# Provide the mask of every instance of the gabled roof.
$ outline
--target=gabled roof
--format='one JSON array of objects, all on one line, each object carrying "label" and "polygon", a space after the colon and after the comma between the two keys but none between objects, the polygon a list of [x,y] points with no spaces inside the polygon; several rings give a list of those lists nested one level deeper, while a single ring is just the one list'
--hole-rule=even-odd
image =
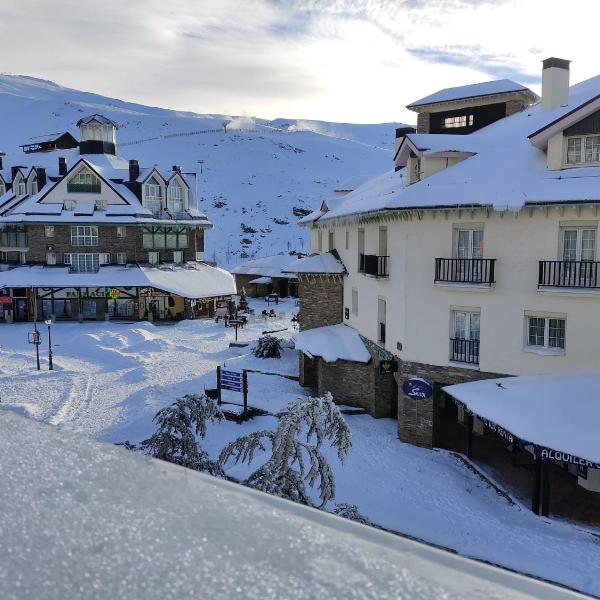
[{"label": "gabled roof", "polygon": [[168,177],[167,182],[170,183],[173,179],[177,178],[190,190],[190,186],[183,175],[180,171],[172,171],[172,174]]},{"label": "gabled roof", "polygon": [[151,167],[142,170],[136,181],[139,183],[144,183],[154,175],[158,177],[163,183],[166,183],[166,180],[157,168],[158,167]]},{"label": "gabled roof", "polygon": [[118,129],[117,123],[110,119],[102,115],[98,114],[94,114],[87,117],[81,118],[77,123],[77,128],[84,124],[89,124],[94,122],[105,125],[106,124],[111,125]]},{"label": "gabled roof", "polygon": [[520,84],[508,79],[496,80],[443,89],[413,102],[405,107],[411,109],[411,108],[440,103],[480,97],[496,95],[514,92],[527,92],[532,95],[532,102],[538,97],[528,88]]},{"label": "gabled roof", "polygon": [[55,133],[32,137],[28,139],[27,143],[20,145],[21,148],[34,145],[38,145],[51,143],[56,142],[60,140],[66,136],[70,138],[77,146],[77,141],[75,137],[69,132],[58,132],[60,133]]}]

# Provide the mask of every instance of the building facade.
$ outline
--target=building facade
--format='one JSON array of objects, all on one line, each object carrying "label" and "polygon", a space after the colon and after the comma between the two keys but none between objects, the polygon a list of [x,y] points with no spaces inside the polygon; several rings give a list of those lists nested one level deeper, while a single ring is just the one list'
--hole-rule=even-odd
[{"label": "building facade", "polygon": [[5,156],[0,167],[0,277],[1,300],[0,317],[8,321],[29,320],[35,316],[60,319],[142,318],[174,319],[212,313],[216,305],[236,292],[231,275],[204,262],[204,232],[213,226],[195,204],[193,175],[175,165],[170,172],[161,172],[157,167],[141,168],[137,160],[125,160],[117,155],[116,136],[117,124],[100,114],[79,120],[80,140],[76,148],[27,145],[23,147],[26,156],[12,159],[21,163],[8,166]]}]

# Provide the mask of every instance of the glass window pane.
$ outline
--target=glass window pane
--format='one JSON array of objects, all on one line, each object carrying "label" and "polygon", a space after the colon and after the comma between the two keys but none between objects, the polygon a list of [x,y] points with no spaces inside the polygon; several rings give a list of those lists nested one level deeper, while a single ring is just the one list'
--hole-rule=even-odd
[{"label": "glass window pane", "polygon": [[584,229],[581,233],[581,260],[586,260],[591,261],[595,259],[595,247],[596,229]]},{"label": "glass window pane", "polygon": [[545,319],[538,317],[529,317],[528,322],[529,327],[528,336],[528,345],[533,346],[544,346],[544,341]]},{"label": "glass window pane", "polygon": [[458,312],[458,311],[454,313],[454,337],[457,338],[465,339],[467,335],[467,312]]},{"label": "glass window pane", "polygon": [[549,338],[548,343],[550,348],[558,348],[565,349],[565,320],[561,319],[549,319]]},{"label": "glass window pane", "polygon": [[573,261],[577,260],[577,229],[565,229],[563,232],[563,260]]},{"label": "glass window pane", "polygon": [[473,340],[479,340],[480,336],[480,313],[470,313],[470,327],[469,338]]},{"label": "glass window pane", "polygon": [[457,235],[457,258],[469,258],[470,250],[470,232],[467,230],[458,230]]},{"label": "glass window pane", "polygon": [[483,230],[473,230],[472,237],[472,258],[483,258]]}]

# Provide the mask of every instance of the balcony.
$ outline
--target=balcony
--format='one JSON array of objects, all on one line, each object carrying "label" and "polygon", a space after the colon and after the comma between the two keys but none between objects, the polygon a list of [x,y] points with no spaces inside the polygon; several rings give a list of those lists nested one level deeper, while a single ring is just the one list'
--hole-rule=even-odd
[{"label": "balcony", "polygon": [[479,340],[459,338],[450,338],[450,361],[475,365],[479,365],[479,348],[480,344]]},{"label": "balcony", "polygon": [[557,288],[600,289],[600,279],[599,274],[600,262],[588,261],[539,261],[538,288],[546,288],[548,287]]},{"label": "balcony", "polygon": [[472,258],[435,258],[435,283],[467,284],[474,285],[485,285],[490,286],[495,283],[495,265],[496,259]]},{"label": "balcony", "polygon": [[67,183],[67,193],[84,193],[101,194],[101,184],[85,184],[71,183]]},{"label": "balcony", "polygon": [[389,256],[384,256],[360,254],[359,271],[371,276],[384,278],[389,276],[388,267],[388,262]]}]

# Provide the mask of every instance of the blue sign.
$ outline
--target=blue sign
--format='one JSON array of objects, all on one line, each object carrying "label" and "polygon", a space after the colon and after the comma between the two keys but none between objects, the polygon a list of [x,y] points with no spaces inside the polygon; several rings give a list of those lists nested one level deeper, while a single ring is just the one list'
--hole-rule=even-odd
[{"label": "blue sign", "polygon": [[433,393],[433,387],[427,382],[420,378],[411,378],[404,383],[402,388],[405,395],[411,398],[423,400],[430,398]]},{"label": "blue sign", "polygon": [[243,384],[242,373],[231,371],[221,370],[220,374],[221,384],[221,388],[233,391],[239,392],[243,392]]}]

